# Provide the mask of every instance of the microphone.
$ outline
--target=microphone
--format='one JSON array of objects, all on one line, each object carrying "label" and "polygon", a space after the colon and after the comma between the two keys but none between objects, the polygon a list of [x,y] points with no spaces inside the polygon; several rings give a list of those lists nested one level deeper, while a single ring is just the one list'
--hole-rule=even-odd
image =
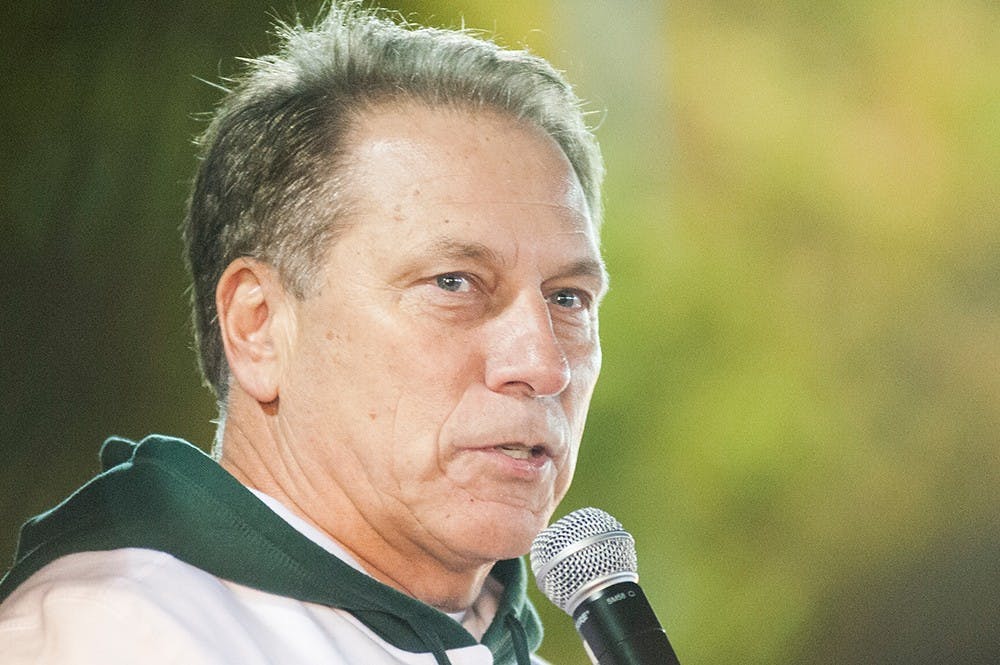
[{"label": "microphone", "polygon": [[680,665],[678,660],[638,581],[635,541],[616,519],[604,511],[591,507],[577,510],[560,519],[541,532],[533,542],[530,554],[531,565],[538,587],[547,598],[573,618],[576,629],[583,638],[585,649],[595,665]]}]

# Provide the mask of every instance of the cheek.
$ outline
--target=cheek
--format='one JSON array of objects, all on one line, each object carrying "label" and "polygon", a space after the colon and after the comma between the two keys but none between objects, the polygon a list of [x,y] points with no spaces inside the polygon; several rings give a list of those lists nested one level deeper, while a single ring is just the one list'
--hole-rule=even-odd
[{"label": "cheek", "polygon": [[576,444],[572,448],[566,458],[566,461],[560,469],[554,485],[552,491],[554,498],[553,509],[560,502],[565,495],[573,481],[573,476],[576,472],[576,460],[580,450],[580,445]]},{"label": "cheek", "polygon": [[398,338],[388,347],[392,360],[386,363],[382,371],[390,374],[396,399],[396,425],[400,432],[416,429],[421,432],[433,431],[436,436],[447,420],[460,405],[470,386],[482,381],[483,368],[474,336],[464,331],[443,331],[437,328],[427,330],[418,328],[410,334]]},{"label": "cheek", "polygon": [[386,402],[387,418],[382,428],[385,439],[391,450],[391,464],[395,480],[399,486],[408,485],[419,487],[443,479],[449,451],[447,447],[450,434],[463,423],[467,424],[476,415],[465,407],[470,384],[469,377],[472,370],[469,363],[461,364],[452,356],[448,365],[445,360],[418,354],[410,357],[409,366],[396,372],[401,381],[393,386],[394,396],[391,403]]},{"label": "cheek", "polygon": [[578,435],[582,433],[582,429],[586,419],[594,389],[599,375],[601,364],[601,355],[600,348],[598,347],[589,353],[579,362],[574,364],[571,373],[571,383],[569,388],[562,396],[563,407],[574,431]]}]

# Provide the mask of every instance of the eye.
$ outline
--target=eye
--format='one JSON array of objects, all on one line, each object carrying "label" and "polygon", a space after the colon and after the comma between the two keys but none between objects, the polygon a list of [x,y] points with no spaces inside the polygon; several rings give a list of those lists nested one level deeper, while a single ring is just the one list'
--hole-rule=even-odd
[{"label": "eye", "polygon": [[445,291],[458,293],[470,291],[472,287],[470,279],[465,275],[458,273],[447,273],[435,277],[435,282],[438,287]]},{"label": "eye", "polygon": [[580,310],[589,307],[590,300],[588,296],[582,292],[570,289],[564,289],[555,292],[548,297],[548,301],[553,304],[565,309]]}]

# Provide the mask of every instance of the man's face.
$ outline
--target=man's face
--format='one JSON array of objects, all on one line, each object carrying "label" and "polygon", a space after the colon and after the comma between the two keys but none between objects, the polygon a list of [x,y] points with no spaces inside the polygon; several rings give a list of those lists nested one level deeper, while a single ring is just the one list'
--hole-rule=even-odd
[{"label": "man's face", "polygon": [[[318,492],[335,492],[338,511],[347,505],[383,540],[402,552],[429,552],[444,562],[490,561],[524,554],[537,532],[546,525],[571,482],[588,407],[601,362],[596,308],[606,286],[596,233],[580,185],[564,155],[550,138],[529,126],[491,114],[410,107],[384,110],[361,121],[353,133],[347,174],[352,214],[327,255],[320,292],[297,303],[292,354],[279,394],[278,419],[302,479]],[[340,515],[313,516],[336,523]]]}]

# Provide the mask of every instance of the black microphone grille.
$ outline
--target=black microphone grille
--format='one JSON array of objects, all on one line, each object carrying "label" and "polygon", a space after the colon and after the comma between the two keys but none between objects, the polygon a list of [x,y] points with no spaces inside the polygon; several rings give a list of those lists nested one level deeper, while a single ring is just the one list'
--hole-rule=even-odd
[{"label": "black microphone grille", "polygon": [[626,581],[637,581],[637,559],[634,539],[615,518],[600,509],[589,507],[576,510],[555,522],[540,533],[533,542],[530,554],[531,566],[539,588],[546,597],[561,609],[571,615],[579,604],[594,592],[611,584]]}]

